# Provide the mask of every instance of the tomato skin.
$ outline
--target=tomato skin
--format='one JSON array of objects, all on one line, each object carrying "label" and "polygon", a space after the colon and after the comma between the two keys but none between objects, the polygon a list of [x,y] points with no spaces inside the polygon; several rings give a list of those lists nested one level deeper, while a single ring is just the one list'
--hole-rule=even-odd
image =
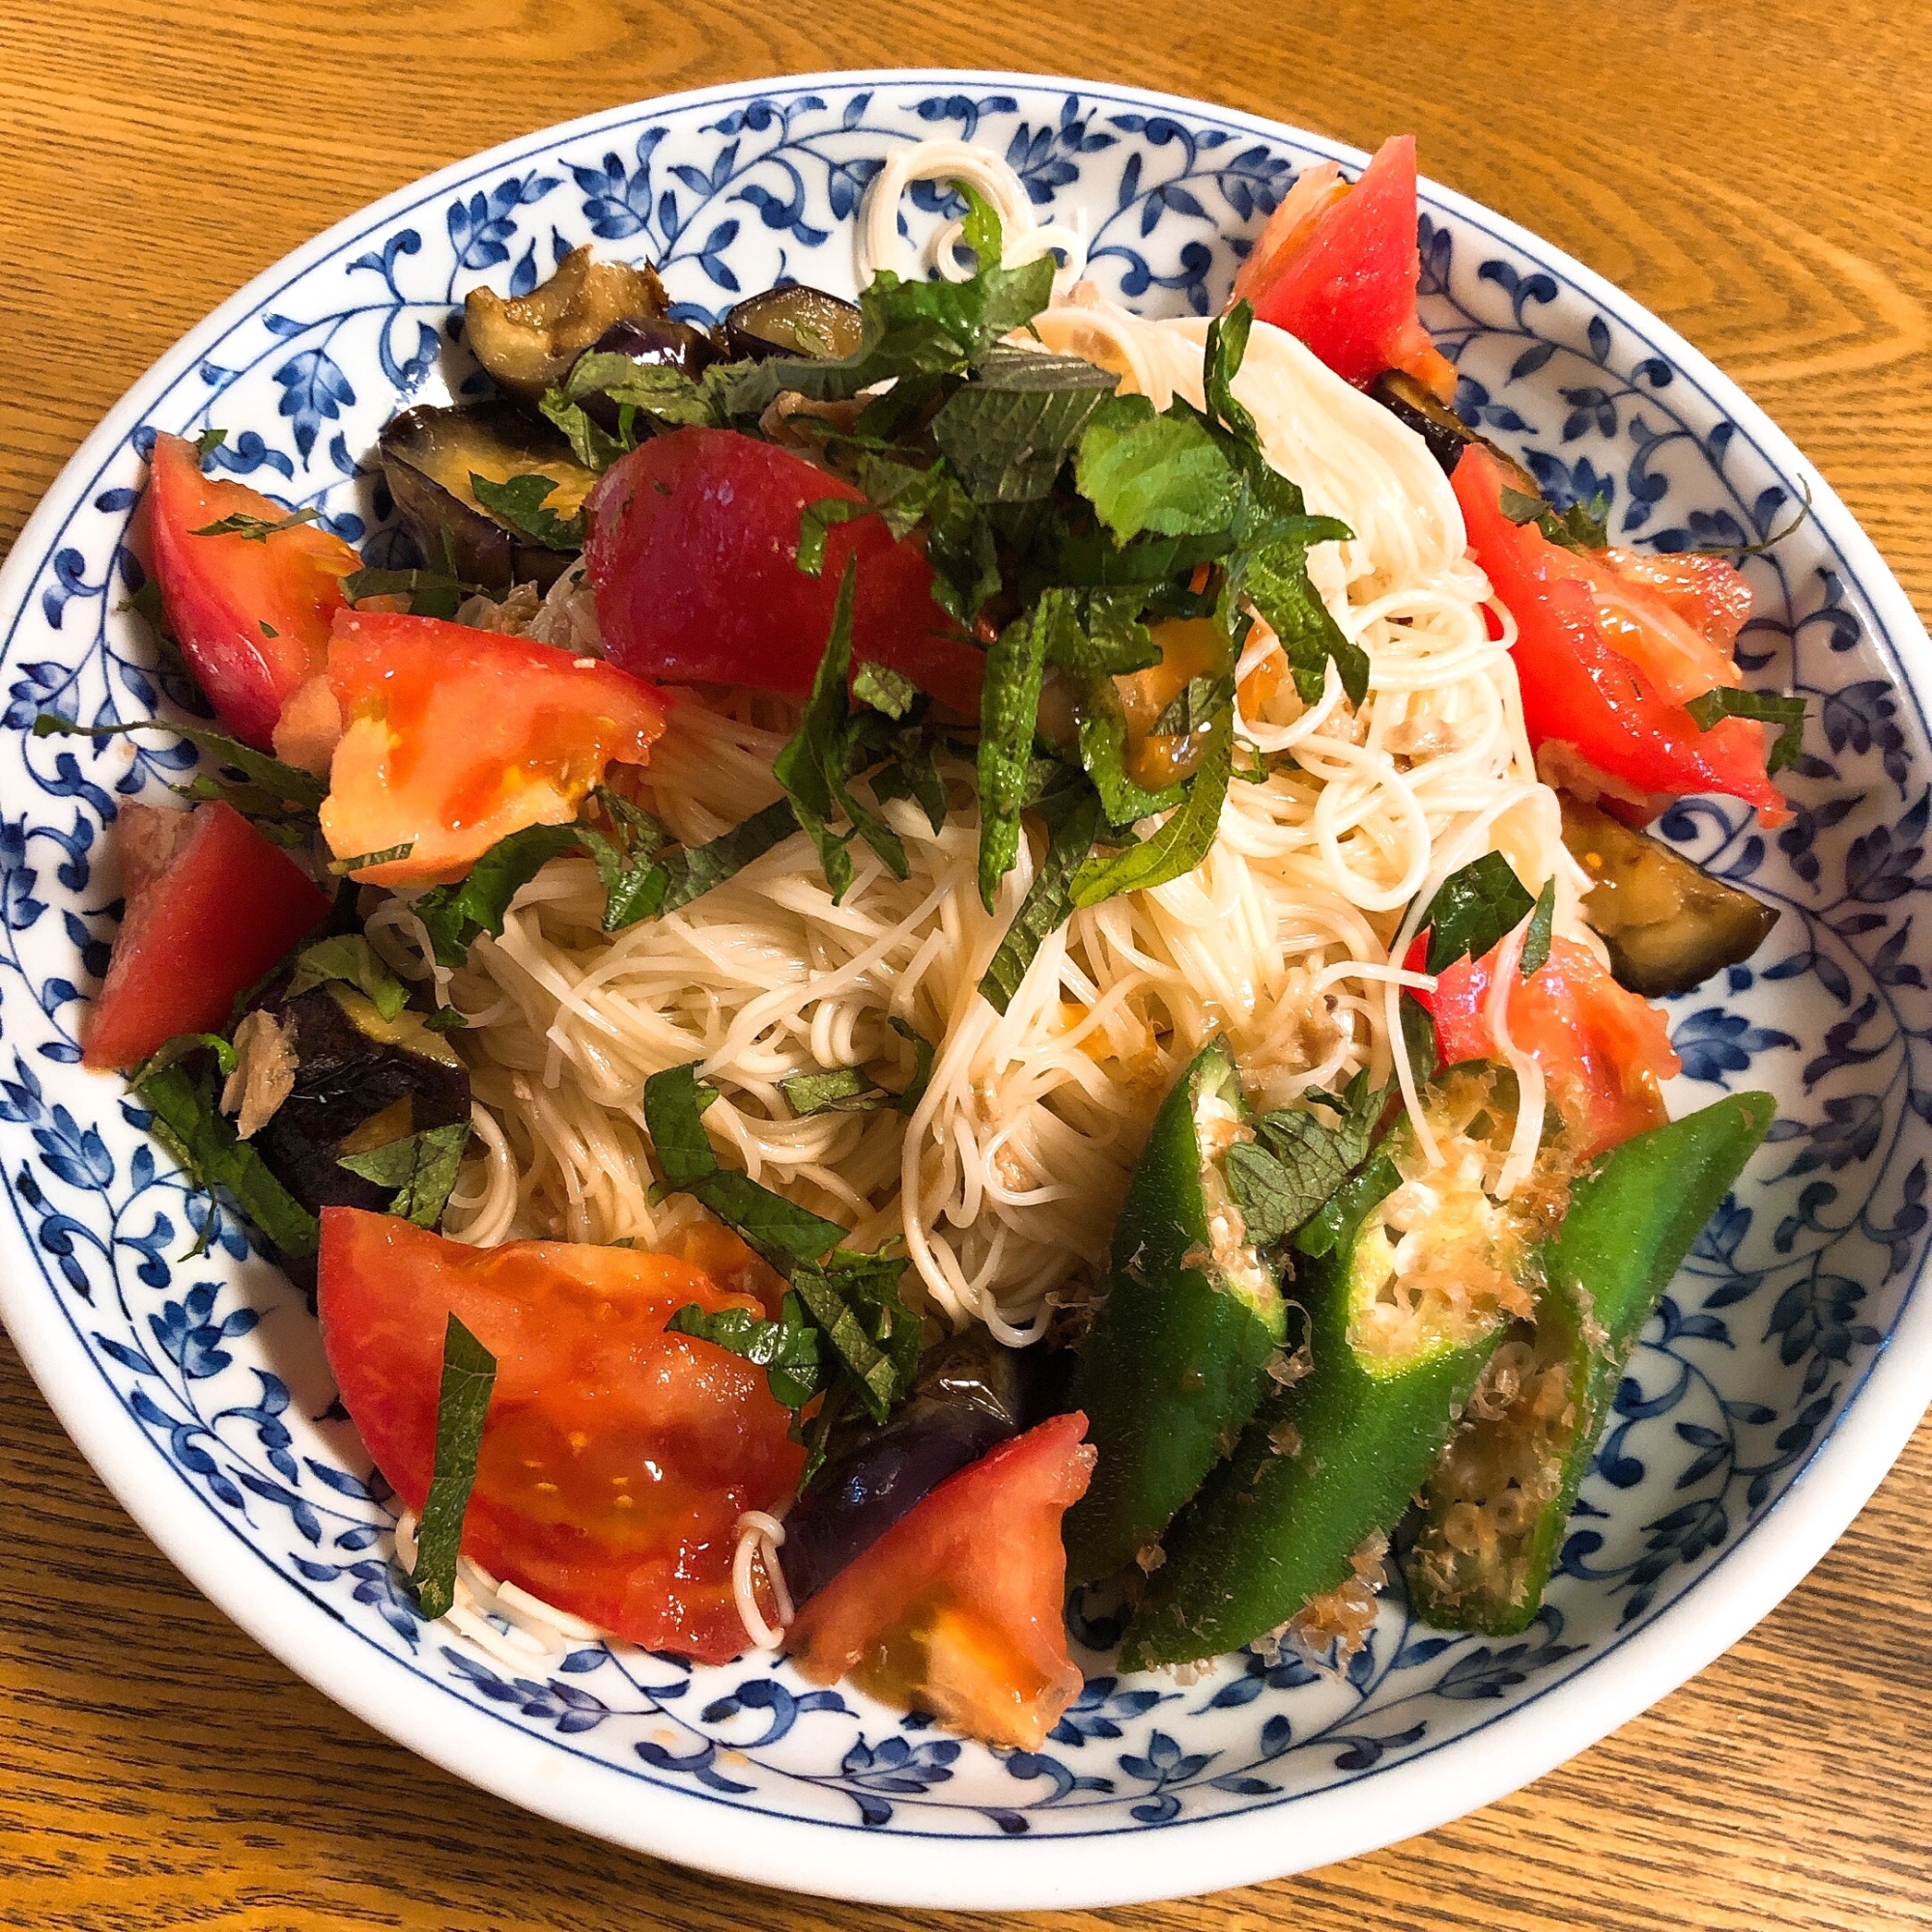
[{"label": "tomato skin", "polygon": [[225,802],[203,803],[189,814],[127,801],[120,808],[126,904],[105,978],[90,1010],[83,1063],[92,1067],[133,1067],[174,1035],[226,1030],[234,1000],[327,918],[331,901],[292,860]]},{"label": "tomato skin", "polygon": [[1783,824],[1791,814],[1766,771],[1765,728],[1758,722],[1725,718],[1705,732],[1681,706],[1662,696],[1643,667],[1609,641],[1593,591],[1591,572],[1531,524],[1514,525],[1500,509],[1501,473],[1490,454],[1474,443],[1463,452],[1452,479],[1471,547],[1500,599],[1517,620],[1519,635],[1512,648],[1530,743],[1539,750],[1549,742],[1570,747],[1588,767],[1655,800],[1701,792],[1726,793],[1755,807],[1767,828]]},{"label": "tomato skin", "polygon": [[785,1639],[804,1676],[826,1685],[849,1674],[860,1687],[890,1701],[932,1711],[944,1723],[993,1744],[1037,1750],[1080,1689],[1083,1677],[1068,1656],[1063,1618],[1065,1561],[1060,1527],[1062,1515],[1087,1489],[1096,1452],[1083,1442],[1087,1417],[1077,1411],[1045,1421],[945,1480],[802,1607]]},{"label": "tomato skin", "polygon": [[330,789],[319,815],[332,851],[342,859],[412,842],[409,857],[354,872],[357,881],[392,885],[443,882],[462,877],[477,858],[507,834],[534,824],[567,824],[611,762],[643,764],[666,721],[663,703],[653,689],[611,665],[537,642],[433,618],[346,611],[337,616],[326,672],[346,725],[329,766]]},{"label": "tomato skin", "polygon": [[861,502],[864,493],[793,452],[728,430],[687,428],[655,437],[613,466],[586,500],[589,524],[584,556],[611,660],[642,676],[668,681],[740,684],[800,697],[807,696],[832,626],[834,604],[848,558],[857,558],[853,629],[855,665],[869,659],[899,670],[955,710],[977,717],[984,655],[956,632],[931,598],[932,573],[916,537],[895,541],[881,517],[866,516],[829,529],[821,576],[810,578],[796,567],[800,514],[808,504],[826,498]]},{"label": "tomato skin", "polygon": [[[1619,984],[1586,946],[1577,940],[1556,938],[1546,964],[1526,981],[1519,975],[1508,995],[1507,1022],[1512,1040],[1541,1065],[1551,1099],[1578,1141],[1578,1158],[1588,1158],[1666,1121],[1659,1084],[1681,1070],[1662,1012]],[[1500,949],[1493,949],[1480,960],[1462,959],[1442,974],[1428,1003],[1435,1015],[1440,1055],[1444,1064],[1500,1057],[1486,1010]]]},{"label": "tomato skin", "polygon": [[1280,235],[1271,221],[1252,251],[1264,259],[1252,286],[1236,288],[1252,301],[1257,320],[1274,324],[1298,337],[1334,372],[1357,386],[1366,386],[1386,369],[1404,369],[1446,401],[1455,392],[1455,371],[1434,346],[1415,310],[1420,274],[1415,138],[1405,134],[1385,140],[1354,185],[1338,195],[1320,175],[1317,200],[1292,205],[1293,189],[1277,213],[1291,233]]},{"label": "tomato skin", "polygon": [[317,1303],[324,1346],[343,1400],[378,1467],[411,1508],[420,1511],[431,1480],[445,1321],[453,1311],[497,1359],[497,1377],[461,1547],[493,1574],[634,1642],[705,1662],[725,1662],[746,1647],[730,1582],[738,1514],[774,1506],[796,1487],[804,1451],[787,1439],[788,1414],[770,1394],[763,1372],[707,1342],[664,1330],[678,1307],[759,1307],[753,1297],[724,1293],[700,1269],[668,1256],[579,1244],[523,1240],[485,1250],[450,1240],[396,1217],[331,1207],[323,1211]]},{"label": "tomato skin", "polygon": [[359,567],[359,556],[347,543],[312,524],[297,526],[258,541],[239,534],[200,537],[192,532],[237,513],[277,523],[287,515],[282,506],[236,480],[205,476],[195,445],[180,437],[160,435],[151,457],[151,526],[154,562],[167,621],[199,683],[227,730],[251,745],[267,751],[284,698],[324,664],[333,614],[345,605],[339,579]]}]

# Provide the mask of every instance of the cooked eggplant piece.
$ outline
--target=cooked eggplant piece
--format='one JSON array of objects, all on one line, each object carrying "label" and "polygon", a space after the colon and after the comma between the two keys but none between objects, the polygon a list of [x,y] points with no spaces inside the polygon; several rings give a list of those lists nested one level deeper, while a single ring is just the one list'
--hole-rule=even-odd
[{"label": "cooked eggplant piece", "polygon": [[[706,330],[668,317],[624,321],[607,331],[592,347],[596,355],[618,355],[640,367],[671,367],[696,382],[722,355],[717,343]],[[580,399],[584,412],[605,430],[615,433],[619,419],[619,406],[604,393],[593,391]],[[644,417],[639,429],[648,427],[650,418]]]},{"label": "cooked eggplant piece", "polygon": [[558,486],[542,506],[561,518],[573,517],[598,477],[577,462],[562,434],[503,400],[443,408],[423,406],[402,412],[385,426],[378,443],[384,472],[401,520],[430,566],[442,564],[445,532],[456,576],[496,589],[531,580],[546,589],[572,560],[573,553],[549,548],[498,521],[478,502],[470,483],[472,473],[499,483],[533,472],[554,479]]},{"label": "cooked eggplant piece", "polygon": [[1473,429],[1416,380],[1403,372],[1391,370],[1378,376],[1369,393],[1406,426],[1421,436],[1446,475],[1453,472],[1464,447],[1473,441],[1487,448],[1504,468],[1511,484],[1526,496],[1541,498],[1541,487],[1512,456]]},{"label": "cooked eggplant piece", "polygon": [[383,1211],[394,1191],[340,1166],[341,1156],[364,1153],[415,1133],[470,1120],[469,1077],[462,1061],[441,1036],[427,1029],[420,1015],[408,1009],[386,1022],[363,993],[341,982],[329,982],[270,1008],[291,1037],[297,1059],[294,1088],[253,1138],[253,1145],[277,1179],[311,1213],[332,1205]]},{"label": "cooked eggplant piece", "polygon": [[746,298],[727,311],[724,324],[726,352],[732,358],[761,360],[772,358],[838,359],[856,352],[863,332],[863,315],[856,305],[808,286],[790,283]]},{"label": "cooked eggplant piece", "polygon": [[579,356],[619,324],[662,319],[669,308],[661,281],[650,265],[636,267],[594,261],[588,244],[571,250],[549,279],[526,297],[504,299],[486,288],[473,289],[465,299],[466,338],[479,362],[506,394],[534,406],[548,387],[562,382]]},{"label": "cooked eggplant piece", "polygon": [[1013,1351],[982,1329],[946,1340],[926,1352],[912,1397],[886,1424],[836,1440],[826,1468],[786,1519],[781,1565],[794,1602],[803,1603],[879,1539],[935,1487],[1043,1414],[1044,1349]]},{"label": "cooked eggplant piece", "polygon": [[1614,976],[1621,984],[1649,998],[1690,991],[1723,967],[1742,962],[1757,950],[1778,919],[1777,910],[1709,873],[1662,842],[1619,822],[1596,807],[1561,794],[1564,842],[1596,884],[1581,902],[1584,919],[1605,940]]}]

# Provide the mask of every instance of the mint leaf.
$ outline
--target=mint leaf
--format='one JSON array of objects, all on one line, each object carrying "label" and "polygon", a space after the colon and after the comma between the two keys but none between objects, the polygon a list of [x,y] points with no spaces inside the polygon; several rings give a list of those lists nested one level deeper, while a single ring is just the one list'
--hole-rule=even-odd
[{"label": "mint leaf", "polygon": [[1701,730],[1709,730],[1724,717],[1737,717],[1766,722],[1780,727],[1767,757],[1767,774],[1773,774],[1796,762],[1803,753],[1803,731],[1806,711],[1805,699],[1798,696],[1718,687],[1689,701],[1685,708]]},{"label": "mint leaf", "polygon": [[996,344],[975,365],[970,380],[953,393],[932,421],[930,434],[970,496],[981,503],[1035,501],[1050,494],[1062,466],[1096,410],[1118,385],[1118,377],[1083,359]]},{"label": "mint leaf", "polygon": [[1301,1252],[1317,1258],[1331,1252],[1351,1238],[1370,1211],[1402,1184],[1402,1175],[1386,1150],[1378,1150],[1360,1170],[1347,1179],[1295,1237],[1294,1246]]},{"label": "mint leaf", "polygon": [[585,533],[585,518],[582,509],[565,519],[548,507],[545,500],[560,487],[556,479],[538,473],[523,473],[499,483],[473,471],[468,480],[478,504],[497,521],[547,549],[568,553],[582,549]]},{"label": "mint leaf", "polygon": [[379,1185],[397,1190],[385,1209],[428,1230],[436,1228],[456,1180],[472,1129],[467,1120],[428,1129],[355,1154],[340,1156],[337,1165]]},{"label": "mint leaf", "polygon": [[227,1038],[214,1034],[188,1034],[171,1037],[158,1047],[128,1075],[130,1087],[137,1088],[152,1075],[176,1065],[185,1058],[204,1051],[213,1054],[223,1076],[235,1072],[238,1063],[237,1050]]},{"label": "mint leaf", "polygon": [[384,1020],[392,1022],[408,1005],[408,989],[375,951],[364,934],[341,934],[313,943],[298,954],[285,995],[289,1000],[328,981],[341,981],[356,987],[369,998]]},{"label": "mint leaf", "polygon": [[417,1554],[412,1577],[421,1614],[431,1622],[446,1614],[453,1605],[455,1577],[464,1520],[476,1473],[478,1457],[497,1372],[497,1361],[452,1311],[447,1317],[438,1407],[431,1482],[417,1528]]},{"label": "mint leaf", "polygon": [[413,848],[413,840],[406,840],[382,849],[330,860],[326,867],[332,876],[347,877],[356,872],[408,859]]},{"label": "mint leaf", "polygon": [[917,687],[902,673],[886,666],[869,661],[863,661],[852,679],[852,694],[856,698],[895,721],[903,719],[919,695]]},{"label": "mint leaf", "polygon": [[347,574],[340,580],[345,598],[352,604],[379,596],[401,596],[409,599],[409,614],[451,618],[467,597],[483,593],[500,601],[503,593],[484,585],[464,581],[453,572],[425,569],[395,570],[365,568]]},{"label": "mint leaf", "polygon": [[1370,1089],[1366,1069],[1356,1075],[1341,1097],[1310,1089],[1307,1110],[1279,1109],[1257,1119],[1253,1142],[1236,1142],[1224,1157],[1224,1173],[1237,1207],[1241,1209],[1250,1241],[1262,1246],[1290,1239],[1321,1211],[1365,1159],[1386,1101],[1386,1091]]},{"label": "mint leaf", "polygon": [[822,575],[828,532],[830,528],[876,513],[868,500],[826,497],[808,503],[800,513],[800,531],[796,551],[796,567],[809,577],[817,578]]},{"label": "mint leaf", "polygon": [[1146,531],[1165,536],[1199,535],[1224,530],[1233,520],[1238,501],[1238,483],[1225,454],[1192,412],[1156,414],[1146,396],[1116,397],[1098,407],[1081,439],[1075,464],[1076,487],[1122,544]]},{"label": "mint leaf", "polygon": [[888,1023],[914,1047],[916,1065],[913,1079],[901,1093],[894,1094],[871,1079],[860,1065],[781,1077],[780,1084],[796,1116],[803,1118],[822,1112],[856,1113],[893,1110],[908,1116],[916,1109],[928,1085],[936,1048],[900,1016],[893,1015]]},{"label": "mint leaf", "polygon": [[1323,540],[1348,540],[1352,531],[1335,519],[1302,515],[1287,521],[1270,539],[1243,560],[1234,579],[1280,640],[1303,703],[1318,702],[1324,686],[1326,661],[1334,659],[1347,696],[1358,709],[1366,698],[1371,668],[1367,654],[1341,630],[1308,578],[1306,564],[1309,547]]},{"label": "mint leaf", "polygon": [[1430,934],[1425,971],[1437,976],[1464,956],[1479,960],[1532,912],[1535,904],[1504,856],[1492,850],[1448,876],[1432,899],[1424,923]]}]

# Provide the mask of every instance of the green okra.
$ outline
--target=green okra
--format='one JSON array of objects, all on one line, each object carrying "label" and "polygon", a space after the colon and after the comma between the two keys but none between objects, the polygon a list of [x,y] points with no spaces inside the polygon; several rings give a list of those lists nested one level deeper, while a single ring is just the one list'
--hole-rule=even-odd
[{"label": "green okra", "polygon": [[1402,1354],[1373,1355],[1350,1343],[1351,1321],[1388,1276],[1390,1248],[1376,1225],[1297,1266],[1295,1300],[1307,1310],[1309,1372],[1264,1400],[1231,1457],[1214,1469],[1165,1537],[1165,1555],[1127,1632],[1121,1663],[1129,1669],[1190,1662],[1239,1648],[1285,1623],[1311,1602],[1338,1588],[1352,1573],[1351,1556],[1370,1537],[1393,1524],[1434,1463],[1500,1336],[1499,1315],[1465,1341],[1434,1340]]},{"label": "green okra", "polygon": [[1172,1518],[1235,1441],[1267,1386],[1266,1364],[1285,1337],[1285,1307],[1274,1273],[1245,1241],[1226,1187],[1221,1161],[1245,1115],[1235,1060],[1226,1044],[1216,1039],[1197,1056],[1163,1104],[1136,1170],[1114,1234],[1110,1275],[1075,1369],[1067,1406],[1085,1410],[1098,1458],[1090,1489],[1064,1519],[1070,1583],[1084,1583],[1113,1574],[1160,1538]]},{"label": "green okra", "polygon": [[1634,1138],[1605,1155],[1576,1181],[1562,1227],[1546,1246],[1533,1342],[1515,1344],[1507,1386],[1459,1429],[1427,1483],[1424,1522],[1406,1565],[1411,1605],[1430,1623],[1492,1634],[1520,1633],[1535,1617],[1583,1476],[1588,1472],[1632,1349],[1681,1263],[1768,1131],[1776,1111],[1771,1095],[1747,1092]]}]

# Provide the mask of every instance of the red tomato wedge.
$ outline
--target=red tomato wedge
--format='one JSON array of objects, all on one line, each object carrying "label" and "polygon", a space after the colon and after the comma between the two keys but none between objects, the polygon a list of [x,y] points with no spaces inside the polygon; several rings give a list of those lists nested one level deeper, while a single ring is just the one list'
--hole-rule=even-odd
[{"label": "red tomato wedge", "polygon": [[[1679,702],[1663,695],[1653,673],[1666,677],[1674,691],[1698,680],[1700,662],[1711,674],[1700,689],[1739,681],[1730,660],[1681,621],[1670,639],[1646,637],[1642,603],[1653,591],[1548,539],[1534,523],[1514,524],[1499,507],[1503,476],[1489,452],[1472,443],[1463,454],[1452,479],[1474,554],[1519,625],[1513,651],[1530,745],[1568,747],[1556,761],[1565,771],[1574,763],[1594,776],[1609,793],[1654,810],[1669,800],[1695,792],[1722,792],[1754,806],[1767,828],[1783,824],[1791,814],[1766,771],[1766,727],[1753,721],[1728,717],[1703,731]],[[1597,600],[1605,587],[1618,596],[1619,629],[1612,640]]]},{"label": "red tomato wedge", "polygon": [[331,901],[290,858],[225,802],[205,803],[188,813],[128,801],[119,806],[118,843],[123,862],[125,909],[103,983],[91,1008],[84,1060],[91,1067],[132,1067],[177,1034],[225,1031],[234,1000],[327,918]]},{"label": "red tomato wedge", "polygon": [[[1639,996],[1620,986],[1588,948],[1576,940],[1557,938],[1544,966],[1526,981],[1519,974],[1509,992],[1506,1018],[1512,1041],[1541,1065],[1551,1100],[1579,1143],[1579,1158],[1587,1158],[1666,1120],[1659,1084],[1681,1070],[1678,1057],[1669,1044],[1666,1016]],[[1439,1051],[1444,1064],[1499,1057],[1487,1008],[1497,961],[1497,949],[1478,960],[1462,959],[1442,974],[1427,1004],[1435,1014]]]},{"label": "red tomato wedge", "polygon": [[439,619],[345,611],[336,620],[326,671],[345,725],[329,765],[330,789],[320,813],[323,830],[338,859],[411,845],[409,856],[355,871],[356,880],[390,885],[446,882],[462,877],[485,851],[509,834],[532,825],[568,823],[611,763],[642,764],[664,728],[665,709],[657,694],[622,669],[544,644]]},{"label": "red tomato wedge", "polygon": [[1080,1689],[1083,1677],[1067,1654],[1063,1616],[1065,1562],[1060,1528],[1063,1512],[1086,1492],[1096,1452],[1083,1441],[1087,1417],[1077,1412],[1049,1419],[948,1478],[802,1607],[785,1639],[805,1676],[827,1685],[848,1674],[861,1689],[897,1706],[929,1711],[947,1725],[993,1744],[1036,1750]]},{"label": "red tomato wedge", "polygon": [[1333,372],[1361,387],[1388,369],[1403,369],[1446,402],[1455,394],[1456,371],[1435,347],[1416,311],[1420,272],[1415,138],[1404,134],[1386,139],[1353,185],[1342,187],[1335,163],[1323,163],[1303,172],[1264,229],[1236,281],[1234,294],[1249,299],[1258,318],[1299,337]]},{"label": "red tomato wedge", "polygon": [[160,435],[151,457],[152,553],[166,619],[200,685],[229,732],[266,751],[284,699],[324,665],[333,614],[345,605],[339,579],[359,567],[359,556],[347,543],[311,524],[298,525],[258,539],[240,534],[193,534],[235,514],[279,524],[288,514],[279,503],[237,481],[205,476],[195,445],[180,437]]},{"label": "red tomato wedge", "polygon": [[838,588],[848,559],[857,558],[853,629],[855,665],[869,660],[893,668],[958,712],[977,717],[984,655],[955,630],[931,598],[932,573],[916,537],[895,541],[881,517],[866,516],[829,529],[821,576],[808,577],[796,565],[801,511],[815,500],[863,501],[861,491],[793,452],[730,431],[688,428],[653,438],[611,468],[588,498],[587,571],[610,658],[637,674],[666,681],[738,684],[801,697],[808,694],[830,632]]},{"label": "red tomato wedge", "polygon": [[497,1374],[461,1547],[494,1575],[639,1644],[707,1662],[724,1662],[746,1647],[730,1577],[740,1512],[775,1506],[796,1487],[804,1451],[787,1439],[788,1414],[770,1394],[763,1372],[709,1343],[664,1329],[677,1308],[759,1307],[754,1298],[722,1292],[704,1271],[668,1256],[580,1244],[522,1240],[484,1250],[446,1239],[397,1217],[331,1207],[323,1212],[317,1303],[324,1346],[343,1401],[378,1466],[405,1502],[420,1511],[431,1481],[445,1323],[452,1311],[497,1358]]}]

